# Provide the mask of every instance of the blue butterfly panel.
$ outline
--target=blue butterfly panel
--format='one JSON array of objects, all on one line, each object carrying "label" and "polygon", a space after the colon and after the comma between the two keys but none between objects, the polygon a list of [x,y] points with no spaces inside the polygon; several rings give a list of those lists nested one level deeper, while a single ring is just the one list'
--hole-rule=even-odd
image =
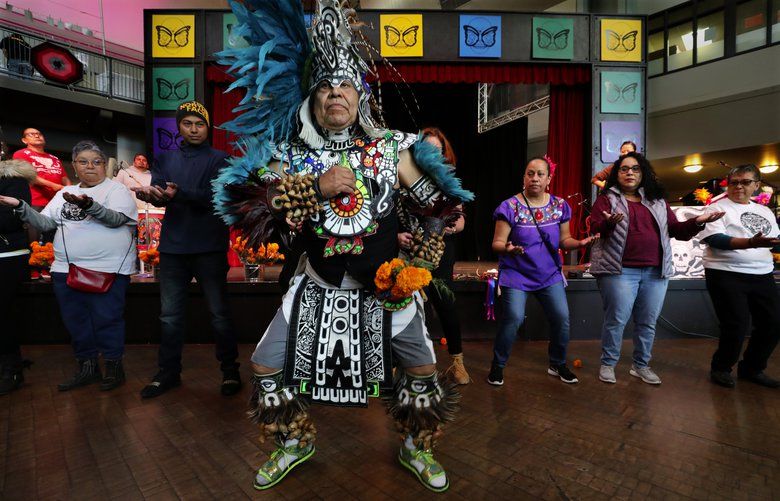
[{"label": "blue butterfly panel", "polygon": [[638,72],[608,72],[606,71],[601,73],[601,89],[600,104],[602,113],[615,113],[640,114],[642,105],[642,73]]},{"label": "blue butterfly panel", "polygon": [[501,16],[466,15],[460,15],[459,53],[460,57],[486,58],[500,58],[502,54],[501,43]]}]

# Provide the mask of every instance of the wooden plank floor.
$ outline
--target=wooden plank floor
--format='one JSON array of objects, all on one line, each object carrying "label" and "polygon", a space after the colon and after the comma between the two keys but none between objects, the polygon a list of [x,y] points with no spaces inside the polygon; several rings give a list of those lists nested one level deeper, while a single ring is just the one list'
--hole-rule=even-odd
[{"label": "wooden plank floor", "polygon": [[[664,382],[659,388],[646,385],[628,375],[630,346],[624,346],[624,359],[618,367],[618,385],[605,385],[596,379],[599,343],[589,341],[571,342],[570,356],[583,359],[579,385],[568,386],[545,374],[546,343],[517,342],[503,388],[484,384],[491,355],[490,343],[465,342],[466,360],[475,382],[463,388],[462,410],[437,451],[451,478],[451,490],[443,496],[430,493],[396,463],[397,438],[380,402],[356,411],[317,406],[314,413],[319,432],[316,455],[270,492],[258,493],[251,488],[254,469],[267,458],[268,447],[258,444],[255,429],[243,417],[248,386],[239,397],[225,398],[218,394],[219,376],[211,345],[186,346],[182,387],[152,401],[141,401],[138,392],[155,370],[156,346],[129,346],[126,354],[128,384],[111,392],[101,392],[94,386],[59,394],[55,385],[74,370],[69,346],[25,346],[24,354],[35,362],[23,388],[0,399],[0,499],[393,499],[445,498],[462,499],[780,499],[780,392],[740,381],[733,391],[714,386],[707,379],[708,359],[715,345],[713,340],[662,340],[656,344],[654,365]],[[780,357],[774,356],[768,372],[780,373]],[[240,353],[245,360],[254,347],[243,345]]]}]

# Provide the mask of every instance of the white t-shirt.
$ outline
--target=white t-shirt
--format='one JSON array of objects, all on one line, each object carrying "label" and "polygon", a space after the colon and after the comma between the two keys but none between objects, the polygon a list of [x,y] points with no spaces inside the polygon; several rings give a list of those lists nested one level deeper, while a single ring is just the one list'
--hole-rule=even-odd
[{"label": "white t-shirt", "polygon": [[[55,258],[51,272],[68,273],[68,268],[63,241],[64,237],[70,262],[91,270],[129,275],[136,273],[135,225],[137,224],[138,214],[135,202],[127,188],[120,183],[107,179],[98,185],[90,188],[84,188],[77,185],[63,187],[40,213],[54,220],[59,226],[54,239]],[[120,227],[110,228],[94,218],[76,206],[65,201],[62,195],[63,191],[78,195],[86,194],[106,208],[122,213],[131,219],[128,223]]]},{"label": "white t-shirt", "polygon": [[[780,234],[775,216],[769,208],[752,201],[748,204],[735,203],[726,197],[709,206],[708,212],[717,211],[724,211],[726,215],[717,221],[707,224],[704,230],[697,237],[702,240],[709,236],[721,233],[731,237],[744,238],[750,238],[761,232],[763,236],[777,238]],[[759,275],[772,273],[774,268],[772,255],[769,248],[761,248],[730,250],[722,250],[707,246],[704,257],[704,267],[714,269],[749,274]]]},{"label": "white t-shirt", "polygon": [[[150,170],[140,170],[132,166],[125,169],[120,169],[114,180],[123,184],[129,189],[135,187],[151,186],[152,174]],[[131,195],[136,202],[139,213],[148,210],[150,213],[159,214],[165,213],[164,208],[159,208],[147,202],[137,199],[135,192],[130,191]]]}]

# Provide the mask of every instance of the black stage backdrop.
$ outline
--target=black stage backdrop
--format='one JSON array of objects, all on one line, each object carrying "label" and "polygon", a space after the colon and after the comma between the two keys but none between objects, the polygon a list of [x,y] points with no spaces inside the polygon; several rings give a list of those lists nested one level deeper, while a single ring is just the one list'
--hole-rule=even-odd
[{"label": "black stage backdrop", "polygon": [[[520,119],[483,134],[477,133],[477,84],[411,84],[408,89],[404,84],[390,84],[382,85],[383,110],[386,122],[390,128],[409,132],[431,126],[440,128],[450,141],[457,157],[457,172],[465,187],[476,194],[476,201],[466,206],[466,225],[457,242],[457,260],[497,260],[491,250],[494,225],[491,215],[500,202],[519,192],[522,187],[522,169],[527,155],[527,118]],[[419,113],[411,96],[410,89],[416,98],[420,108]]]}]

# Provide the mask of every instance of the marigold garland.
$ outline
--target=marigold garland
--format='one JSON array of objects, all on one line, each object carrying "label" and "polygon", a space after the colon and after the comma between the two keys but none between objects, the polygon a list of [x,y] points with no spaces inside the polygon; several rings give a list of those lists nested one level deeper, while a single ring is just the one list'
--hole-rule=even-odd
[{"label": "marigold garland", "polygon": [[429,270],[411,265],[403,260],[396,258],[388,262],[383,263],[376,272],[374,282],[377,288],[377,296],[382,299],[386,300],[390,303],[404,303],[409,304],[407,300],[411,297],[413,293],[428,285],[432,281],[432,276]]},{"label": "marigold garland", "polygon": [[146,250],[139,251],[139,259],[143,262],[155,266],[159,265],[160,259],[160,255],[159,251],[155,245]]},{"label": "marigold garland", "polygon": [[38,268],[49,268],[54,260],[54,250],[52,242],[42,245],[38,242],[31,242],[30,247],[32,252],[28,261],[29,265]]}]

